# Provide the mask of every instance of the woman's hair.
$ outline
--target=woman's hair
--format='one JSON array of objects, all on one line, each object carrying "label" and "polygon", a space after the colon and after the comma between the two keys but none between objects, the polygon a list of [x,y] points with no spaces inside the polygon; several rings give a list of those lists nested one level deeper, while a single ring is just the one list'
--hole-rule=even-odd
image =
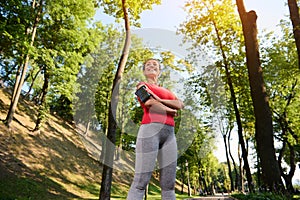
[{"label": "woman's hair", "polygon": [[150,60],[154,60],[158,62],[159,66],[159,70],[161,70],[161,64],[159,60],[154,58],[150,58],[146,60],[143,64],[142,70],[143,69],[144,71],[145,67],[145,64]]}]

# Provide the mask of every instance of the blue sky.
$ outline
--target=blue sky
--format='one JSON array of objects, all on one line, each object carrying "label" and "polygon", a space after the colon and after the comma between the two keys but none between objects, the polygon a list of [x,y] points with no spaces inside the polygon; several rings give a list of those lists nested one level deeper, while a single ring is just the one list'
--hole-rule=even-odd
[{"label": "blue sky", "polygon": [[[170,30],[176,30],[179,24],[184,21],[186,15],[182,9],[185,1],[175,0],[162,0],[162,5],[155,5],[152,10],[147,10],[142,13],[141,18],[142,28],[162,28]],[[245,6],[247,11],[253,10],[257,12],[258,17],[257,22],[259,29],[268,28],[266,29],[274,28],[278,24],[280,19],[284,18],[284,15],[288,14],[288,9],[285,5],[286,1],[278,0],[244,0]]]},{"label": "blue sky", "polygon": [[[179,24],[184,21],[186,14],[183,10],[185,0],[162,0],[162,5],[154,5],[152,10],[147,10],[142,13],[140,23],[141,21],[142,27],[140,28],[158,28],[170,30],[175,31]],[[257,21],[258,29],[274,29],[281,19],[285,18],[285,15],[289,14],[288,9],[286,5],[286,1],[278,0],[244,0],[245,6],[247,11],[253,10],[257,12],[258,17]],[[103,14],[99,11],[96,15],[95,18],[105,23],[113,23],[114,19],[110,17]]]}]

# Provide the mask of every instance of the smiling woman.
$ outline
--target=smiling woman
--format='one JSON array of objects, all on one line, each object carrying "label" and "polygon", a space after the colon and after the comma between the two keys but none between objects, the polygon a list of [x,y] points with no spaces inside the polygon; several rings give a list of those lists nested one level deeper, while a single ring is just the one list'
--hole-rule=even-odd
[{"label": "smiling woman", "polygon": [[158,159],[160,175],[161,195],[163,200],[175,200],[175,184],[177,160],[177,144],[174,129],[175,123],[174,118],[177,114],[177,110],[183,109],[183,103],[170,91],[158,85],[158,80],[160,73],[160,64],[158,60],[150,58],[143,64],[143,73],[147,80],[146,82],[141,82],[137,85],[137,89],[145,88],[152,96],[143,102],[138,96],[138,99],[144,112],[140,128],[139,129],[136,144],[136,154],[135,173],[133,181],[127,197],[128,200],[142,200],[144,196],[145,190],[149,182],[156,163],[156,159]]}]

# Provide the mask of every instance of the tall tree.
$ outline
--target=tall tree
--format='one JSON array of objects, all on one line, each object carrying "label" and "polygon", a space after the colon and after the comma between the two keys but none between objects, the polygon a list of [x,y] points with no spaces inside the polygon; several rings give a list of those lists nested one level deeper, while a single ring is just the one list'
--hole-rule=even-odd
[{"label": "tall tree", "polygon": [[222,121],[221,121],[222,119],[221,118],[219,124],[223,138],[223,140],[225,148],[226,157],[228,170],[231,186],[231,191],[234,191],[235,189],[232,173],[231,167],[231,163],[229,157],[229,153],[230,145],[229,147],[227,141],[228,135],[232,130],[232,126],[231,128],[229,124],[226,128],[223,127],[224,125]]},{"label": "tall tree", "polygon": [[300,70],[300,21],[299,10],[298,1],[296,0],[288,0],[288,4],[290,15],[291,23],[292,21],[293,33],[297,50],[298,58],[298,67]]},{"label": "tall tree", "polygon": [[38,55],[31,61],[37,63],[44,73],[44,85],[41,91],[42,93],[42,97],[39,106],[39,111],[36,123],[35,130],[39,129],[49,109],[49,101],[51,101],[51,109],[56,112],[67,120],[72,121],[72,104],[74,96],[73,93],[77,88],[76,81],[80,66],[83,62],[85,56],[92,51],[93,51],[98,44],[99,38],[101,34],[101,27],[92,25],[91,27],[88,27],[88,21],[92,18],[95,11],[94,3],[91,1],[81,1],[77,0],[75,4],[73,1],[64,1],[63,6],[61,6],[61,2],[53,1],[47,2],[43,14],[43,26],[40,27],[40,32],[36,41],[37,45],[36,51]]},{"label": "tall tree", "polygon": [[35,17],[33,18],[34,22],[32,23],[32,27],[27,27],[26,34],[27,35],[31,37],[28,48],[23,57],[23,59],[19,68],[17,72],[16,80],[14,86],[13,95],[12,93],[11,101],[8,113],[5,120],[5,124],[9,127],[13,119],[14,114],[17,106],[22,89],[27,70],[29,63],[30,56],[29,49],[33,48],[35,37],[36,39],[36,34],[39,22],[40,21],[43,7],[43,0],[41,0],[37,2],[34,0],[32,3],[32,9]]},{"label": "tall tree", "polygon": [[119,96],[119,88],[122,76],[124,71],[128,56],[130,47],[131,40],[130,27],[130,22],[128,16],[127,5],[126,0],[122,0],[122,8],[125,26],[126,35],[125,37],[125,41],[123,49],[122,54],[119,61],[117,71],[114,78],[112,87],[111,100],[109,105],[108,126],[108,130],[107,137],[113,145],[111,149],[107,142],[105,157],[105,161],[106,165],[103,166],[101,186],[99,197],[99,200],[109,200],[111,192],[112,175],[113,167],[113,161],[115,148],[114,144],[116,143],[116,136],[117,124],[114,118],[116,116],[115,109],[112,109],[117,107]]},{"label": "tall tree", "polygon": [[[87,26],[87,22],[92,18],[95,11],[94,2],[90,1],[76,1],[76,3],[67,0],[62,3],[58,1],[37,0],[31,1],[19,1],[9,2],[10,7],[5,6],[1,7],[9,10],[1,16],[9,26],[5,26],[4,32],[6,32],[1,43],[10,45],[10,47],[4,47],[5,51],[4,58],[9,58],[8,62],[17,64],[15,87],[9,111],[6,118],[6,123],[9,126],[13,117],[24,82],[28,69],[34,70],[38,69],[44,72],[45,76],[41,75],[44,87],[39,89],[43,93],[40,104],[40,110],[37,121],[36,129],[38,129],[44,115],[46,97],[52,92],[52,97],[59,98],[59,96],[65,96],[69,101],[67,102],[72,102],[72,94],[77,73],[80,65],[86,53],[91,50],[97,42],[91,30]],[[12,27],[14,22],[16,28],[23,28],[24,34],[16,33]],[[15,41],[11,38],[19,38],[19,41]],[[16,20],[10,16],[17,16]],[[18,26],[20,22],[22,25]]]},{"label": "tall tree", "polygon": [[272,114],[269,105],[269,101],[264,82],[261,65],[260,64],[259,51],[257,37],[257,27],[256,22],[257,16],[255,11],[246,12],[243,0],[236,0],[238,11],[242,24],[245,41],[246,53],[246,59],[249,77],[250,86],[251,90],[251,95],[253,103],[255,117],[256,139],[258,155],[260,159],[261,163],[262,171],[262,177],[265,187],[272,191],[283,191],[284,189],[281,179],[279,167],[276,159],[275,152],[273,134]]},{"label": "tall tree", "polygon": [[[270,97],[270,101],[273,113],[274,125],[274,131],[275,139],[282,144],[278,150],[278,161],[281,173],[281,175],[284,179],[286,187],[289,193],[294,193],[292,179],[295,173],[296,164],[299,160],[299,156],[297,156],[297,150],[300,139],[299,127],[300,119],[300,115],[298,109],[300,103],[299,98],[300,93],[299,88],[299,79],[300,72],[297,67],[297,49],[294,44],[295,40],[289,36],[293,33],[290,29],[291,23],[287,21],[282,20],[280,24],[282,30],[280,36],[276,34],[268,34],[266,39],[268,44],[263,48],[262,55],[263,59],[262,65],[267,67],[264,74]],[[284,167],[284,165],[288,165],[290,167]]]},{"label": "tall tree", "polygon": [[109,106],[108,127],[108,131],[107,138],[111,141],[112,145],[110,145],[107,142],[105,157],[105,161],[106,165],[104,165],[102,175],[102,179],[99,197],[100,200],[106,200],[110,199],[111,191],[112,178],[113,166],[113,161],[116,139],[116,134],[117,124],[114,118],[118,102],[119,94],[119,87],[121,80],[125,67],[127,61],[130,45],[131,40],[130,27],[130,21],[132,21],[132,24],[138,25],[137,21],[141,12],[146,9],[151,9],[153,3],[159,4],[161,0],[151,0],[146,3],[140,0],[130,1],[120,0],[113,2],[99,1],[100,6],[103,6],[105,13],[112,15],[117,19],[115,20],[124,19],[125,41],[123,49],[122,54],[119,61],[117,71],[114,78],[112,87],[111,100]]},{"label": "tall tree", "polygon": [[[241,49],[242,33],[239,27],[240,22],[239,22],[237,17],[233,10],[232,1],[191,1],[186,4],[186,6],[192,16],[188,21],[184,23],[184,29],[180,29],[185,35],[195,43],[207,46],[209,51],[214,52],[217,56],[215,64],[222,73],[223,79],[226,84],[225,88],[228,88],[231,102],[235,116],[236,122],[238,129],[238,136],[242,151],[242,155],[244,163],[244,168],[246,172],[247,181],[249,182],[249,187],[250,191],[253,191],[253,183],[248,158],[248,154],[244,140],[242,116],[241,116],[239,108],[237,94],[233,80],[234,72],[238,70],[238,63],[240,59],[236,59],[245,53]],[[217,97],[215,94],[214,102],[221,101]],[[223,106],[217,105],[215,109],[223,109]],[[216,84],[214,78],[210,83]],[[239,52],[235,54],[236,50]],[[211,93],[210,96],[214,96]],[[218,103],[222,104],[223,102]]]},{"label": "tall tree", "polygon": [[8,86],[13,86],[16,81],[9,81],[10,78],[15,75],[18,68],[20,73],[21,66],[24,59],[24,55],[28,52],[28,46],[30,43],[31,38],[30,31],[33,25],[36,12],[34,12],[33,1],[15,0],[17,1],[0,1],[0,33],[1,31],[0,47],[1,63],[3,67],[5,72],[0,74],[4,75],[3,81],[6,81]]}]

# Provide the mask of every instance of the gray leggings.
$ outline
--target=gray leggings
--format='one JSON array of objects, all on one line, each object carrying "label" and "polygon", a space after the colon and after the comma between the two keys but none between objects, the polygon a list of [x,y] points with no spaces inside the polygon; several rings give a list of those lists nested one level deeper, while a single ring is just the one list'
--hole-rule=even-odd
[{"label": "gray leggings", "polygon": [[159,165],[159,169],[161,192],[162,200],[175,200],[175,181],[176,177],[177,155],[177,145],[175,136],[174,131],[174,127],[167,125],[159,123],[152,123],[150,124],[143,124],[140,128],[138,134],[136,145],[136,150],[135,173],[134,178],[127,197],[127,200],[142,200],[144,196],[146,186],[149,182],[156,163],[157,158]]}]

